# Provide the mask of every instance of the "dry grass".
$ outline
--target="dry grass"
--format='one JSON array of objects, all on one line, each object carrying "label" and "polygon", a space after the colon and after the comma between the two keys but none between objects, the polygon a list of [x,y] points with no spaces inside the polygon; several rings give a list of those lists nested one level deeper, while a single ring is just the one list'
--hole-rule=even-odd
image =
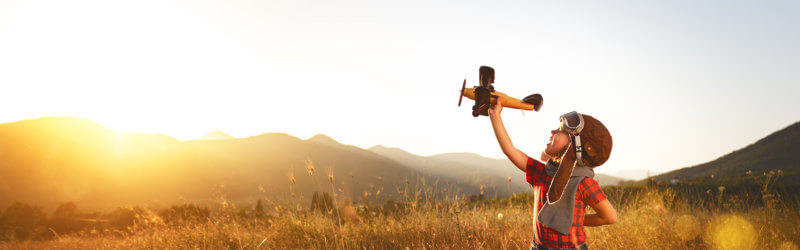
[{"label": "dry grass", "polygon": [[[532,237],[532,205],[535,198],[528,194],[522,194],[507,198],[473,201],[453,192],[435,195],[437,191],[427,187],[411,188],[407,185],[393,188],[403,197],[398,202],[379,205],[376,199],[354,208],[347,199],[335,195],[336,188],[332,174],[328,173],[330,188],[315,182],[320,191],[332,191],[337,207],[326,212],[302,209],[298,201],[291,198],[277,203],[267,199],[269,215],[263,216],[244,213],[225,200],[221,200],[222,208],[214,212],[208,220],[179,223],[165,223],[159,218],[140,218],[134,226],[122,231],[91,231],[65,235],[59,235],[43,241],[0,241],[0,248],[27,249],[74,249],[97,248],[124,249],[156,248],[161,249],[188,248],[218,249],[291,248],[392,248],[437,249],[444,248],[467,249],[513,249],[528,248]],[[779,199],[769,198],[764,204],[737,202],[737,196],[726,194],[724,188],[709,193],[706,199],[689,201],[671,189],[648,187],[639,192],[628,192],[623,188],[610,188],[607,192],[618,211],[619,223],[612,225],[587,229],[589,247],[599,249],[797,249],[800,232],[800,210],[795,202],[786,203]],[[762,196],[773,197],[766,183]],[[309,175],[314,175],[313,163],[306,167]],[[367,197],[376,197],[380,189],[375,189]],[[155,213],[145,213],[149,216],[159,216]]]},{"label": "dry grass", "polygon": [[[531,211],[529,206],[507,202],[467,203],[456,199],[442,203],[429,202],[406,210],[401,209],[388,213],[382,209],[355,209],[346,207],[341,210],[351,209],[351,216],[342,211],[341,221],[337,216],[282,209],[270,218],[246,220],[223,210],[217,212],[209,222],[178,225],[151,225],[127,234],[92,233],[75,235],[66,235],[47,241],[8,242],[2,247],[17,248],[70,248],[216,248],[241,249],[264,248],[465,248],[515,249],[528,247],[531,236]],[[628,203],[617,204],[620,221],[614,225],[587,229],[589,246],[599,249],[664,249],[705,248],[739,249],[748,248],[773,249],[797,249],[799,211],[785,211],[781,208],[757,209],[736,213],[700,210],[670,198],[675,196],[669,191],[652,191],[630,198]]]}]

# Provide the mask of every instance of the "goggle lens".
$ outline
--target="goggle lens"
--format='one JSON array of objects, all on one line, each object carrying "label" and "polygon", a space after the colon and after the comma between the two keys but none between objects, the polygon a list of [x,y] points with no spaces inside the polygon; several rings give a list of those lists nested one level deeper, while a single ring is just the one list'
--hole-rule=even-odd
[{"label": "goggle lens", "polygon": [[575,128],[579,126],[580,124],[580,119],[577,112],[573,111],[573,112],[568,113],[561,116],[562,123],[566,122],[565,123],[565,125],[570,128]]}]

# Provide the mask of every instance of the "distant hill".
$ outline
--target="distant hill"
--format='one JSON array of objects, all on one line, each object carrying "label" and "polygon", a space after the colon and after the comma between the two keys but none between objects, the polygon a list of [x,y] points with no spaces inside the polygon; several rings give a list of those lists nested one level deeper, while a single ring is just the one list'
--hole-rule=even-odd
[{"label": "distant hill", "polygon": [[200,138],[197,140],[223,140],[234,139],[236,138],[224,132],[218,130],[214,130],[216,131],[211,132]]},{"label": "distant hill", "polygon": [[[445,159],[465,163],[477,167],[477,169],[502,176],[512,176],[516,174],[522,173],[522,179],[518,178],[514,179],[520,181],[518,185],[528,186],[524,179],[524,173],[517,168],[508,159],[498,159],[488,158],[472,153],[446,153],[432,156],[432,158]],[[595,173],[594,179],[602,186],[615,185],[625,179],[600,173]]]},{"label": "distant hill", "polygon": [[662,172],[647,169],[643,168],[640,168],[636,169],[627,169],[618,171],[613,174],[617,176],[632,180],[640,180],[645,179],[651,176],[655,176],[661,174]]},{"label": "distant hill", "polygon": [[[425,157],[412,154],[400,149],[384,147],[379,145],[369,148],[370,151],[380,154],[407,166],[420,172],[440,177],[440,181],[448,181],[466,183],[474,185],[482,185],[486,188],[490,188],[498,190],[503,189],[508,189],[512,192],[519,193],[524,192],[528,190],[528,186],[525,181],[525,174],[512,165],[506,165],[498,160],[492,166],[482,165],[478,162],[474,164],[461,161],[448,159],[444,157]],[[492,161],[493,159],[485,158],[475,155],[485,161]],[[512,178],[512,185],[509,185],[508,178]]]},{"label": "distant hill", "polygon": [[[247,138],[181,141],[163,135],[136,133],[118,133],[86,119],[63,117],[51,117],[0,124],[0,209],[15,201],[20,201],[52,208],[62,202],[71,201],[88,210],[111,209],[118,206],[137,205],[165,206],[187,201],[214,204],[223,199],[232,202],[253,202],[259,198],[268,198],[278,201],[296,201],[300,204],[307,204],[314,192],[335,192],[338,197],[357,201],[367,195],[383,200],[399,197],[406,185],[413,187],[423,183],[436,190],[460,190],[465,194],[477,194],[483,183],[454,180],[448,185],[443,182],[448,178],[413,168],[371,151],[348,145],[341,144],[322,134],[305,140],[281,133],[269,133]],[[507,186],[491,187],[487,186],[485,193],[507,195]],[[313,175],[309,175],[309,164],[314,166]]]},{"label": "distant hill", "polygon": [[343,145],[332,138],[323,134],[317,134],[308,139],[307,140],[307,141],[320,144],[331,146],[341,146]]},{"label": "distant hill", "polygon": [[[389,148],[381,146],[373,146],[370,150],[406,165],[417,170],[424,172],[430,172],[440,176],[470,183],[481,183],[488,186],[501,188],[507,182],[509,177],[511,177],[511,182],[514,186],[511,192],[519,192],[528,190],[528,185],[525,179],[525,173],[521,171],[507,159],[497,159],[484,157],[473,153],[449,153],[434,155],[429,157],[417,156],[397,148]],[[623,179],[603,174],[597,173],[594,178],[602,185],[616,185]]]},{"label": "distant hill", "polygon": [[785,128],[775,132],[743,148],[732,152],[712,161],[705,163],[672,171],[652,177],[656,181],[666,181],[676,178],[680,180],[688,180],[705,177],[709,178],[712,174],[717,178],[721,177],[738,176],[744,175],[749,170],[756,174],[760,174],[765,172],[781,170],[789,175],[796,175],[800,174],[800,122],[797,122]]}]

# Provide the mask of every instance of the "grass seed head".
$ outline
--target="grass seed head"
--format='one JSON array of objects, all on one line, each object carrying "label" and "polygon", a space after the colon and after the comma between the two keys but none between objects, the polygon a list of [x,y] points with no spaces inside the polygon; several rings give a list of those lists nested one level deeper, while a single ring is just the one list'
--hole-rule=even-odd
[{"label": "grass seed head", "polygon": [[315,169],[313,163],[310,158],[306,160],[306,166],[309,176],[313,176]]}]

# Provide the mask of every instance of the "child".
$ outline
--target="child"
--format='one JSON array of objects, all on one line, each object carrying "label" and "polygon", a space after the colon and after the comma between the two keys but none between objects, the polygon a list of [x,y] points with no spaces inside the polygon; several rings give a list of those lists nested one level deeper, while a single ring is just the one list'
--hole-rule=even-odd
[{"label": "child", "polygon": [[[526,173],[528,182],[539,192],[539,202],[535,206],[538,216],[532,249],[588,249],[584,226],[600,226],[616,223],[617,218],[615,210],[609,202],[597,182],[593,178],[593,168],[603,164],[609,157],[612,145],[610,134],[603,124],[590,116],[572,112],[561,116],[561,125],[556,129],[551,131],[550,141],[542,153],[541,158],[546,164],[531,158],[514,147],[504,127],[500,114],[503,107],[498,104],[499,98],[491,105],[489,116],[497,139],[504,153],[514,165]],[[593,208],[596,214],[584,214],[587,205]]]}]

